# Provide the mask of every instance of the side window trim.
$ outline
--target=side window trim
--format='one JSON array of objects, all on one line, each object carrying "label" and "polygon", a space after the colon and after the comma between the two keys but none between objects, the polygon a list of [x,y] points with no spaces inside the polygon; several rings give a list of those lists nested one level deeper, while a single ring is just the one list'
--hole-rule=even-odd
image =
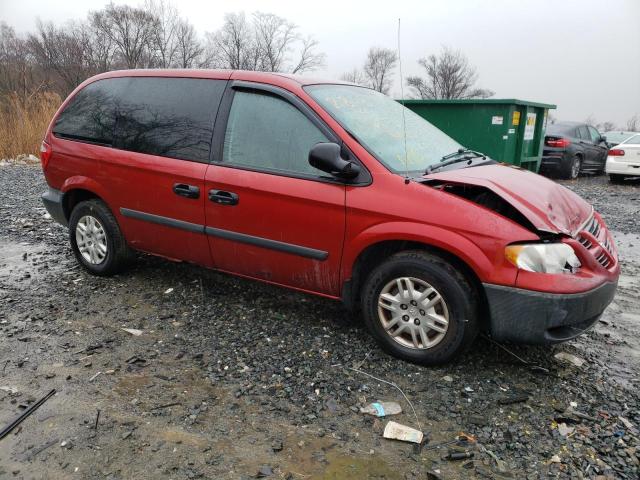
[{"label": "side window trim", "polygon": [[226,163],[222,161],[224,150],[224,142],[234,96],[236,91],[245,91],[272,95],[290,104],[299,111],[331,141],[340,145],[349,155],[350,159],[358,164],[362,170],[362,179],[358,179],[348,185],[357,186],[369,185],[373,179],[367,169],[346,147],[338,135],[304,102],[295,95],[282,88],[273,85],[239,80],[233,80],[228,83],[221,102],[215,124],[210,159],[210,163],[221,166],[293,178],[344,185],[345,181],[327,176],[317,176],[276,171],[265,168],[254,168]]}]

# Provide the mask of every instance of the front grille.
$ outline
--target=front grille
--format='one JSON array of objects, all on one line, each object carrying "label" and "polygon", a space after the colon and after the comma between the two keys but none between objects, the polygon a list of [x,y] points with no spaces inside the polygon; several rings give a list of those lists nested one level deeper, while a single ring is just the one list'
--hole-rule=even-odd
[{"label": "front grille", "polygon": [[605,226],[596,214],[594,214],[585,224],[582,231],[577,234],[577,239],[595,258],[597,262],[605,268],[611,267],[615,262],[615,250],[609,233]]}]

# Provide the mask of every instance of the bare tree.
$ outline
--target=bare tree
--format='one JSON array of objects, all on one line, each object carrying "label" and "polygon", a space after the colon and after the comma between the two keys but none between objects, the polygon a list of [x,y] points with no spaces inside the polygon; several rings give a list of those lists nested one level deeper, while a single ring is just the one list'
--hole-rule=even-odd
[{"label": "bare tree", "polygon": [[207,66],[246,70],[256,70],[258,63],[258,51],[251,25],[248,22],[244,13],[229,13],[225,15],[225,20],[222,28],[218,31],[214,33],[207,33]]},{"label": "bare tree", "polygon": [[635,132],[640,131],[640,118],[637,113],[631,117],[626,123],[626,127],[628,131],[632,131]]},{"label": "bare tree", "polygon": [[378,47],[371,47],[368,52],[364,67],[364,74],[371,87],[375,90],[386,94],[390,90],[392,83],[392,72],[396,65],[397,61],[397,56],[394,50]]},{"label": "bare tree", "polygon": [[91,64],[91,39],[87,31],[77,24],[71,22],[62,27],[56,27],[52,22],[46,23],[37,21],[36,33],[28,35],[27,44],[35,62],[45,71],[50,82],[60,81],[62,93],[67,94],[80,83],[95,72]]},{"label": "bare tree", "polygon": [[[324,63],[324,54],[316,52],[317,43],[312,37],[302,38],[297,33],[297,26],[285,19],[272,14],[255,12],[249,22],[244,13],[231,13],[226,15],[223,27],[217,32],[207,34],[206,60],[205,64],[216,67],[234,69],[268,71],[299,73],[317,68]],[[290,55],[299,47],[294,63],[290,64]]]},{"label": "bare tree", "polygon": [[101,11],[91,12],[89,16],[91,25],[114,44],[116,51],[121,58],[124,65],[128,68],[138,68],[150,66],[153,48],[160,22],[156,16],[144,9],[131,7],[127,5],[115,5],[111,3]]},{"label": "bare tree", "polygon": [[156,29],[153,33],[154,65],[163,68],[173,67],[178,48],[177,31],[180,20],[177,9],[166,0],[146,0],[144,9],[155,17],[157,21]]},{"label": "bare tree", "polygon": [[0,94],[6,94],[12,92],[19,92],[24,99],[33,88],[34,80],[34,75],[32,66],[28,58],[28,49],[25,41],[16,35],[15,30],[4,22],[0,22]]},{"label": "bare tree", "polygon": [[439,55],[432,54],[417,61],[426,70],[426,78],[415,76],[407,77],[407,83],[418,97],[424,99],[454,99],[487,98],[493,96],[494,92],[490,90],[474,87],[478,77],[475,67],[471,66],[466,56],[460,51],[444,46]]},{"label": "bare tree", "polygon": [[353,83],[359,85],[366,86],[367,82],[366,78],[363,73],[363,72],[356,68],[341,75],[340,79],[347,82]]},{"label": "bare tree", "polygon": [[175,64],[176,68],[192,68],[197,67],[204,52],[204,48],[201,43],[193,26],[185,20],[179,20],[177,27],[177,46]]},{"label": "bare tree", "polygon": [[324,66],[326,57],[324,53],[318,52],[315,50],[318,45],[318,41],[309,36],[301,40],[302,45],[298,57],[298,61],[291,70],[292,74],[303,73],[308,71],[312,71]]},{"label": "bare tree", "polygon": [[598,125],[598,123],[594,115],[592,113],[583,120],[583,123],[588,124],[586,125],[594,126],[594,127]]},{"label": "bare tree", "polygon": [[613,131],[611,130],[616,130],[616,125],[614,122],[610,121],[604,121],[603,123],[599,125],[599,129],[604,132]]}]

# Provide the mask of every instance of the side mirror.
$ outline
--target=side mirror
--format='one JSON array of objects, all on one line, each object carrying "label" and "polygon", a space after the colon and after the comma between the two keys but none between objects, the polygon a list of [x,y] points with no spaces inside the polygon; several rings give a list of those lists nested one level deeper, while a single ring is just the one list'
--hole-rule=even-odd
[{"label": "side mirror", "polygon": [[606,136],[601,136],[600,139],[600,143],[606,143],[607,141],[607,140]]},{"label": "side mirror", "polygon": [[317,143],[310,149],[308,160],[311,166],[320,170],[328,173],[338,178],[347,179],[352,179],[358,176],[360,172],[360,167],[353,162],[342,159],[340,154],[341,148],[337,143]]}]

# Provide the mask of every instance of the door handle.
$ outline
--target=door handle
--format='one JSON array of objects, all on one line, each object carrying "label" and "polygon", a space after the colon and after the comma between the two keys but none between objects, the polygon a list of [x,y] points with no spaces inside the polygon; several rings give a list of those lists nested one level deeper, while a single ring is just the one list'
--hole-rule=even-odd
[{"label": "door handle", "polygon": [[175,183],[173,187],[173,192],[177,195],[187,198],[192,198],[196,199],[199,198],[200,189],[196,186],[179,183]]},{"label": "door handle", "polygon": [[209,192],[209,200],[215,203],[232,206],[233,205],[237,205],[239,201],[239,197],[236,193],[212,189]]}]

